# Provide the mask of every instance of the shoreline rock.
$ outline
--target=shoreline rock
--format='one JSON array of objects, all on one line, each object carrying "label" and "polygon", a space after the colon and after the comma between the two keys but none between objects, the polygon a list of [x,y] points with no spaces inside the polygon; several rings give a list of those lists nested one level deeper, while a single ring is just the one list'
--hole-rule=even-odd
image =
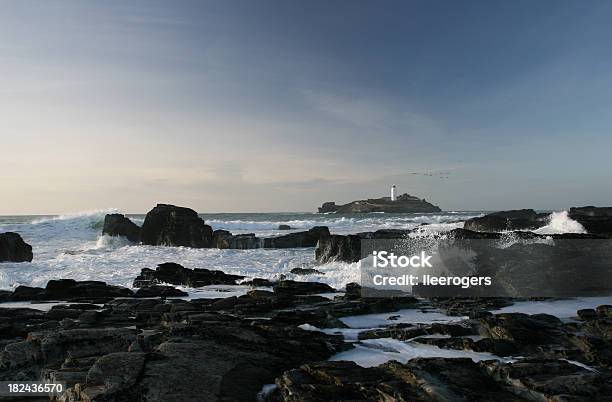
[{"label": "shoreline rock", "polygon": [[[295,232],[282,235],[264,238],[258,237],[252,233],[235,235],[228,231],[219,229],[214,231],[198,216],[197,212],[192,209],[165,204],[159,204],[146,214],[142,229],[122,214],[106,214],[104,222],[103,234],[114,236],[122,236],[133,242],[157,246],[180,246],[196,248],[241,249],[276,248],[297,248],[316,247],[319,240],[330,235],[329,229],[325,226],[316,226],[306,231]],[[279,230],[290,230],[289,225],[279,225]]]},{"label": "shoreline rock", "polygon": [[217,270],[199,269],[189,269],[175,263],[164,263],[158,265],[155,270],[147,268],[143,268],[140,274],[133,280],[133,288],[141,288],[161,284],[165,284],[180,285],[195,288],[210,285],[236,285],[236,281],[244,279],[244,276],[226,274],[222,271]]},{"label": "shoreline rock", "polygon": [[211,247],[213,235],[213,231],[211,227],[205,224],[203,220],[198,216],[197,212],[189,208],[181,207],[165,204],[157,204],[157,206],[147,213],[141,231],[141,240],[143,244],[148,245],[175,246],[182,246],[196,248],[204,248]]},{"label": "shoreline rock", "polygon": [[588,206],[584,207],[574,207],[570,208],[568,216],[582,225],[588,233],[599,234],[612,237],[612,207],[601,207]]},{"label": "shoreline rock", "polygon": [[390,197],[384,197],[380,198],[354,201],[343,205],[338,205],[334,202],[325,202],[318,209],[318,213],[340,213],[344,214],[382,212],[391,213],[429,213],[442,211],[439,207],[428,202],[424,199],[420,199],[406,193],[397,197],[396,201],[391,201]]},{"label": "shoreline rock", "polygon": [[[436,400],[504,400],[577,399],[603,400],[611,393],[612,344],[611,307],[607,305],[577,312],[580,319],[574,322],[565,322],[547,314],[491,313],[485,310],[508,305],[509,300],[461,299],[430,301],[409,297],[391,298],[362,298],[359,285],[349,283],[344,294],[331,299],[316,294],[333,290],[323,283],[279,281],[271,291],[253,290],[240,297],[183,300],[178,299],[119,297],[106,301],[103,306],[85,303],[53,306],[49,311],[0,308],[0,380],[65,382],[68,389],[62,400],[69,402],[88,400],[205,400],[215,402],[234,400],[255,400],[263,385],[275,383],[276,388],[259,396],[266,402],[389,400],[431,401]],[[417,346],[433,345],[443,349],[494,353],[499,356],[522,356],[509,363],[493,360],[475,362],[468,358],[416,358],[403,363],[391,361],[367,369],[349,361],[327,361],[331,356],[378,338],[390,338]],[[431,301],[461,314],[479,309],[479,319],[464,319],[451,323],[436,322],[429,324],[393,323],[394,312],[402,309],[431,310]],[[347,342],[342,336],[321,332],[318,328],[345,328],[339,317],[388,312],[387,323],[356,330],[355,341]],[[80,283],[64,279],[46,287],[60,295]],[[591,366],[587,370],[569,361]],[[168,288],[158,285],[148,290]]]},{"label": "shoreline rock", "polygon": [[18,233],[10,232],[3,233],[0,233],[0,262],[31,262],[33,258],[32,247],[24,241],[22,237]]},{"label": "shoreline rock", "polygon": [[465,221],[464,225],[464,229],[482,232],[499,232],[509,230],[534,230],[547,225],[547,221],[548,213],[537,213],[532,209],[523,209],[521,210],[513,210],[496,212],[480,217],[472,218]]},{"label": "shoreline rock", "polygon": [[130,242],[139,243],[141,238],[141,228],[128,218],[121,214],[107,214],[104,220],[103,235],[116,236],[121,236],[127,238]]}]

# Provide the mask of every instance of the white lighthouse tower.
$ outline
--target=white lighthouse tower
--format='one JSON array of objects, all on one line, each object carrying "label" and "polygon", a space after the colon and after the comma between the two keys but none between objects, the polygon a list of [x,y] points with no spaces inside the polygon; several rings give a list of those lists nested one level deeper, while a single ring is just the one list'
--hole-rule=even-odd
[{"label": "white lighthouse tower", "polygon": [[390,192],[391,198],[390,196],[391,200],[392,201],[396,201],[396,197],[395,193],[396,187],[397,186],[393,185],[391,187],[391,194]]}]

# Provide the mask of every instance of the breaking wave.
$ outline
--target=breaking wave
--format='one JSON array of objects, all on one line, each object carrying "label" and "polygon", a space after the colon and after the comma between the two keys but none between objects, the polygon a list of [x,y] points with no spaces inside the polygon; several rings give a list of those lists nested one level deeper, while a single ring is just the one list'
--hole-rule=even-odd
[{"label": "breaking wave", "polygon": [[535,233],[542,234],[552,234],[575,233],[586,233],[586,231],[582,225],[578,222],[570,218],[567,211],[552,212],[548,218],[548,224],[545,226],[534,231]]}]

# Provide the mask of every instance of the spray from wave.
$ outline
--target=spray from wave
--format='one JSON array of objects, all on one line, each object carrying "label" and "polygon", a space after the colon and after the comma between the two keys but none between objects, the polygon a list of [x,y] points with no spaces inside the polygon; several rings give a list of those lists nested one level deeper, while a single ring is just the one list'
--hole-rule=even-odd
[{"label": "spray from wave", "polygon": [[587,233],[583,226],[578,222],[571,219],[568,214],[568,211],[552,212],[548,218],[548,224],[545,226],[534,231],[535,233],[542,234],[552,234],[575,233]]},{"label": "spray from wave", "polygon": [[103,224],[104,218],[106,214],[118,213],[117,209],[112,208],[107,209],[82,212],[35,219],[30,223],[33,225],[39,225],[43,224],[47,225],[54,224],[60,225],[65,227],[70,226],[74,227],[77,226],[86,227],[94,229],[101,229]]}]

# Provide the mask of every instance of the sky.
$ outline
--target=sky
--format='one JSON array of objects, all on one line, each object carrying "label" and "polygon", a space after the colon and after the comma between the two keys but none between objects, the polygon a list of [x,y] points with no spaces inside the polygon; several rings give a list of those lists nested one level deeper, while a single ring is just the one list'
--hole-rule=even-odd
[{"label": "sky", "polygon": [[562,209],[579,205],[612,206],[612,1],[587,1],[449,1],[276,0],[162,1],[0,0],[0,214],[51,214],[114,208],[130,213],[143,213],[159,202],[188,206],[202,212],[314,211],[324,200],[342,202],[387,195],[390,185],[439,205],[443,210]]}]

